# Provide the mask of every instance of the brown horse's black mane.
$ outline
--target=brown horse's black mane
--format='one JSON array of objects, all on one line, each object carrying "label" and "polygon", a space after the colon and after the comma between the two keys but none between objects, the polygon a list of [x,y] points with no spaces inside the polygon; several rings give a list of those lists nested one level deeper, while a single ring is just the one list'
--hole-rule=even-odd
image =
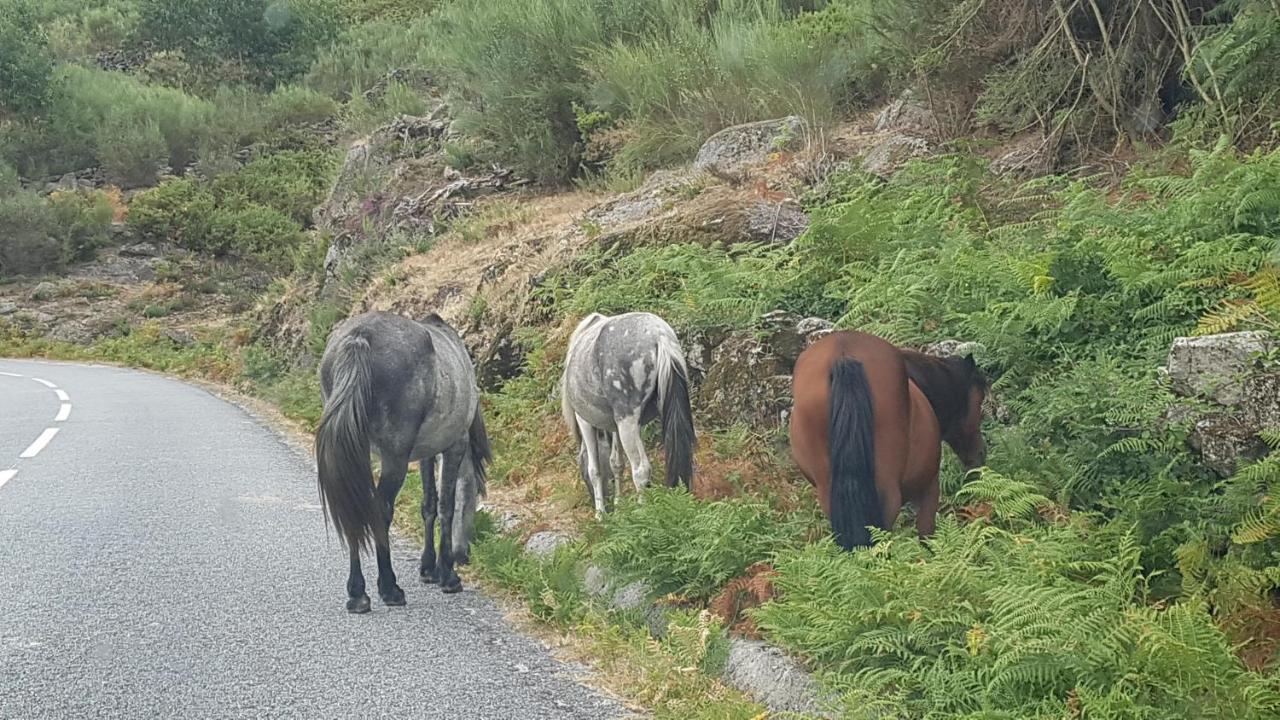
[{"label": "brown horse's black mane", "polygon": [[952,357],[944,358],[905,349],[901,351],[904,358],[909,379],[918,386],[931,405],[944,435],[962,422],[969,410],[969,393],[976,384],[985,391],[985,382],[980,374],[972,369],[965,358]]}]

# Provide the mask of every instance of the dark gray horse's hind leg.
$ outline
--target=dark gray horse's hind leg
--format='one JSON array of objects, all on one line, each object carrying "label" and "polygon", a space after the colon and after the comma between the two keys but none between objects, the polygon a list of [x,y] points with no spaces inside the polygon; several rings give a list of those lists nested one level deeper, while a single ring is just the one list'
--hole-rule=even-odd
[{"label": "dark gray horse's hind leg", "polygon": [[376,536],[375,546],[379,573],[378,580],[379,595],[386,606],[401,606],[405,604],[405,594],[398,584],[392,565],[389,547],[389,532],[394,511],[395,499],[403,484],[407,470],[407,459],[391,458],[384,457],[377,492],[381,506],[384,523],[383,532]]},{"label": "dark gray horse's hind leg", "polygon": [[436,464],[435,457],[420,459],[420,471],[422,478],[423,498],[421,504],[421,513],[424,529],[424,547],[421,557],[419,572],[422,582],[437,582],[436,570],[435,535],[435,525],[437,510]]},{"label": "dark gray horse's hind leg", "polygon": [[358,547],[349,548],[350,571],[347,584],[348,598],[346,605],[348,612],[358,614],[370,612],[370,599],[366,591],[366,584],[362,572]]},{"label": "dark gray horse's hind leg", "polygon": [[454,569],[455,561],[452,546],[452,532],[456,502],[456,488],[461,464],[468,453],[466,441],[457,444],[444,453],[438,502],[440,525],[440,550],[437,562],[437,577],[444,593],[456,593],[462,589],[461,581]]}]

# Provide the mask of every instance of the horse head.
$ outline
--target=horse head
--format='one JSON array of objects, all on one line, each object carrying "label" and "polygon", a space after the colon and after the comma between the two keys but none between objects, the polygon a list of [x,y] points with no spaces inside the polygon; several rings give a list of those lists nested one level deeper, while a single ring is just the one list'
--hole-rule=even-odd
[{"label": "horse head", "polygon": [[956,421],[944,430],[944,440],[956,453],[967,471],[984,465],[986,461],[986,446],[981,430],[984,404],[988,389],[987,379],[976,365],[973,356],[969,354],[962,358],[955,358],[951,360],[955,378],[965,390],[965,400],[962,411],[957,414]]}]

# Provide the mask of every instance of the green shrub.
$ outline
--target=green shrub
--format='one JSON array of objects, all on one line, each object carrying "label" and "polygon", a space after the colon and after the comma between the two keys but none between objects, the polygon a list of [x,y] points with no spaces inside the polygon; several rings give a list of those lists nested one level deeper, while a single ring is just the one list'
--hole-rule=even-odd
[{"label": "green shrub", "polygon": [[266,260],[282,266],[303,239],[302,229],[298,223],[276,209],[250,202],[231,207],[217,207],[209,217],[209,234],[204,248],[218,254],[231,253],[243,257],[254,257]]},{"label": "green shrub", "polygon": [[497,0],[481,4],[449,3],[434,16],[432,34],[434,41],[433,61],[457,93],[458,126],[530,175],[549,181],[563,181],[577,173],[579,140],[572,104],[584,100],[586,79],[579,61],[583,50],[606,41],[596,6],[568,0]]},{"label": "green shrub", "polygon": [[208,68],[218,65],[226,58],[238,58],[250,68],[255,81],[266,84],[289,79],[306,69],[318,49],[334,38],[339,28],[337,3],[329,0],[293,0],[269,3],[264,0],[139,0],[140,21],[137,38],[159,49],[181,51],[187,60],[197,66]]},{"label": "green shrub", "polygon": [[787,8],[776,0],[722,2],[708,19],[702,15],[702,3],[673,2],[653,36],[632,40],[629,33],[594,51],[584,62],[592,82],[590,97],[594,106],[619,119],[625,129],[625,140],[615,159],[625,166],[649,167],[689,159],[708,136],[725,126],[801,113],[817,126],[832,121],[837,110],[851,100],[861,67],[855,56],[856,43],[849,40],[853,24],[790,19]]},{"label": "green shrub", "polygon": [[286,151],[256,159],[237,171],[223,176],[213,183],[212,190],[222,204],[238,204],[249,203],[272,208],[290,217],[298,224],[309,223],[312,210],[323,201],[331,183],[336,167],[335,157],[329,152],[304,152]]},{"label": "green shrub", "polygon": [[51,221],[61,247],[61,257],[64,262],[74,262],[92,259],[96,250],[109,244],[111,236],[111,227],[116,210],[109,198],[101,192],[93,191],[55,192],[48,199]]},{"label": "green shrub", "polygon": [[392,71],[410,68],[422,68],[430,65],[428,58],[430,40],[428,23],[419,22],[410,24],[386,21],[377,21],[355,25],[347,29],[327,48],[320,52],[302,81],[305,86],[330,97],[341,99],[355,99],[385,79]]},{"label": "green shrub", "polygon": [[168,159],[168,146],[158,124],[149,120],[133,119],[116,116],[105,119],[93,134],[97,158],[110,181],[125,188],[143,187],[154,184],[162,167]]},{"label": "green shrub", "polygon": [[339,110],[338,104],[330,98],[305,87],[296,85],[278,87],[268,96],[264,110],[267,126],[271,127],[320,123],[335,116]]},{"label": "green shrub", "polygon": [[190,249],[201,250],[209,249],[210,225],[215,208],[215,197],[191,178],[181,178],[166,181],[154,189],[138,194],[131,203],[127,221],[137,236],[153,241],[171,242]]},{"label": "green shrub", "polygon": [[34,5],[27,0],[1,0],[0,5],[0,111],[8,113],[34,113],[44,108],[51,94],[52,78],[52,55],[48,47],[45,33],[37,18]]},{"label": "green shrub", "polygon": [[0,164],[0,227],[6,228],[0,235],[0,276],[47,272],[59,270],[68,263],[90,259],[95,250],[108,242],[114,210],[110,202],[101,192],[61,192],[45,198],[21,189],[11,169]]},{"label": "green shrub", "polygon": [[8,193],[0,192],[0,224],[6,229],[0,240],[0,274],[8,275],[46,272],[62,266],[62,249],[52,232],[52,224],[47,204],[33,193],[19,191]]},{"label": "green shrub", "polygon": [[6,142],[21,170],[42,166],[53,172],[73,171],[99,162],[113,164],[112,171],[120,173],[124,179],[141,178],[154,172],[151,161],[157,159],[175,169],[182,169],[194,160],[202,139],[212,126],[215,114],[211,103],[174,89],[147,85],[132,76],[75,66],[62,66],[58,72],[59,87],[50,104],[48,117],[27,126],[26,146]]},{"label": "green shrub", "polygon": [[61,14],[48,24],[48,30],[50,46],[58,57],[72,61],[90,57],[100,52],[124,47],[135,32],[139,20],[136,5],[125,0],[120,0],[96,6],[85,7],[78,12]]},{"label": "green shrub", "polygon": [[592,549],[593,558],[617,571],[626,579],[644,579],[657,594],[677,593],[695,599],[706,599],[753,564],[770,558],[774,553],[797,544],[806,528],[806,518],[798,516],[779,520],[765,505],[739,501],[702,502],[683,490],[655,489],[646,493],[643,503],[620,502],[615,510],[605,517],[603,538]]}]

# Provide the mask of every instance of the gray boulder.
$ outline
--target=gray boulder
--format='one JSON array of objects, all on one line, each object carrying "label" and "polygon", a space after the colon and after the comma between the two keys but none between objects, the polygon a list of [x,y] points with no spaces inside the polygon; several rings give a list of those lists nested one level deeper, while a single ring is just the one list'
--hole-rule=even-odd
[{"label": "gray boulder", "polygon": [[735,638],[730,641],[729,653],[723,675],[727,683],[747,693],[774,712],[828,716],[815,681],[799,663],[776,648],[760,641]]},{"label": "gray boulder", "polygon": [[1280,428],[1280,372],[1264,366],[1258,358],[1277,349],[1276,339],[1266,332],[1234,332],[1207,336],[1178,338],[1174,341],[1163,369],[1172,391],[1180,397],[1208,403],[1210,410],[1196,410],[1192,405],[1181,403],[1166,412],[1166,421],[1178,423],[1191,423],[1188,443],[1200,453],[1202,462],[1220,476],[1229,476],[1243,464],[1267,455],[1268,448],[1258,435],[1262,430]]},{"label": "gray boulder", "polygon": [[558,548],[570,542],[571,538],[566,534],[550,531],[541,531],[529,537],[525,544],[525,552],[539,560],[548,560]]},{"label": "gray boulder", "polygon": [[695,171],[712,170],[721,173],[737,173],[745,169],[763,164],[772,153],[793,148],[803,139],[806,129],[806,121],[797,115],[784,118],[757,122],[734,126],[721,130],[708,139],[699,150],[693,165]]},{"label": "gray boulder", "polygon": [[901,167],[911,160],[933,154],[934,148],[928,141],[922,138],[901,134],[889,136],[873,147],[864,157],[861,168],[864,172],[875,175],[886,180],[893,176]]},{"label": "gray boulder", "polygon": [[1275,339],[1266,332],[1253,331],[1228,333],[1197,337],[1181,337],[1174,340],[1167,359],[1166,369],[1171,388],[1176,394],[1186,397],[1200,397],[1220,405],[1229,406],[1238,405],[1244,398],[1243,378],[1254,369],[1254,358],[1277,347]]},{"label": "gray boulder", "polygon": [[926,137],[934,136],[937,132],[937,120],[932,112],[915,98],[914,93],[908,89],[878,113],[874,128],[876,132],[894,132]]}]

